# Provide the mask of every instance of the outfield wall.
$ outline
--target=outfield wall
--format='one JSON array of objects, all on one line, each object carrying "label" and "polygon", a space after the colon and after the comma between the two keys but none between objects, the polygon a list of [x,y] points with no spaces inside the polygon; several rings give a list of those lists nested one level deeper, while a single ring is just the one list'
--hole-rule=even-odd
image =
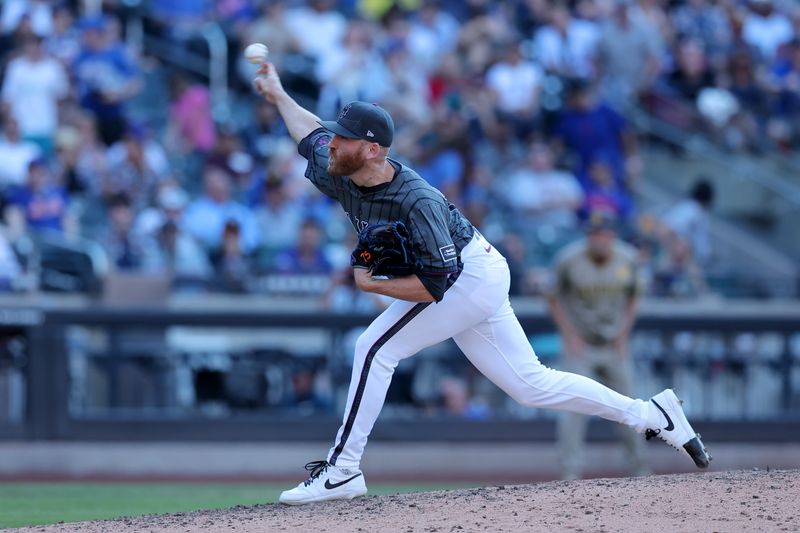
[{"label": "outfield wall", "polygon": [[[294,482],[306,475],[303,464],[323,457],[327,450],[327,444],[300,442],[279,444],[259,443],[189,443],[3,442],[0,446],[0,481],[25,480],[55,481],[66,480],[100,481],[156,481],[160,480],[211,481],[277,481]],[[374,441],[368,446],[361,466],[371,480],[377,482],[436,482],[517,483],[559,479],[559,448],[553,443],[478,444],[458,443],[391,443]],[[737,469],[779,469],[800,468],[800,444],[735,444],[706,441],[714,459],[709,471],[723,471]],[[587,445],[585,477],[617,477],[627,475],[621,446],[611,443]],[[659,474],[698,471],[689,459],[660,442],[650,442],[646,449],[647,461],[653,472]]]},{"label": "outfield wall", "polygon": [[[0,329],[4,342],[0,360],[0,440],[63,441],[169,441],[327,442],[339,423],[350,372],[350,343],[373,316],[332,314],[307,301],[282,302],[247,298],[202,298],[177,298],[162,306],[125,308],[72,299],[16,299],[0,301]],[[632,343],[636,373],[636,394],[642,398],[665,386],[674,386],[686,401],[686,411],[706,438],[719,442],[760,443],[800,442],[800,313],[796,302],[713,301],[692,302],[644,302]],[[553,442],[555,412],[520,408],[470,368],[458,351],[445,344],[401,364],[373,438],[389,442]],[[541,300],[516,300],[513,305],[541,360],[558,367],[558,340]],[[461,376],[471,395],[464,412],[447,411],[435,396],[437,380],[446,373]],[[299,372],[308,374],[312,368],[326,395],[314,403],[287,403],[285,399]],[[614,438],[610,427],[594,424],[589,430],[589,441],[605,442]],[[482,400],[482,412],[468,403]],[[201,384],[200,376],[212,376]]]}]

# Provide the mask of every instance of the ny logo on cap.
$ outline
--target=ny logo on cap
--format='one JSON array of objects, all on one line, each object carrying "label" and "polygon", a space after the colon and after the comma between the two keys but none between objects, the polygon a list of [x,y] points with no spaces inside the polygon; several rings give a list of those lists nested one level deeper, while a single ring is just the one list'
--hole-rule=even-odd
[{"label": "ny logo on cap", "polygon": [[374,133],[370,130],[367,130],[366,135],[369,137],[374,137]]},{"label": "ny logo on cap", "polygon": [[352,106],[352,102],[351,104],[346,105],[341,111],[338,118],[341,119],[345,117],[349,111]]}]

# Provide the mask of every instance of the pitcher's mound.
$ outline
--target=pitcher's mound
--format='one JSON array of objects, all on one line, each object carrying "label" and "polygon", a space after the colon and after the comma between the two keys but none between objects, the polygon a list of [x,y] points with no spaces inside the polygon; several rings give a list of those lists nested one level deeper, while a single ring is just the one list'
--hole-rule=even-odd
[{"label": "pitcher's mound", "polygon": [[350,501],[323,503],[299,507],[289,507],[273,504],[118,520],[29,528],[33,531],[183,532],[218,531],[250,533],[286,531],[309,532],[362,532],[395,531],[401,532],[532,531],[556,532],[565,531],[654,532],[677,531],[732,532],[800,531],[797,515],[800,498],[800,470],[763,471],[742,471],[542,483],[531,485],[504,486],[385,496],[371,496]]}]

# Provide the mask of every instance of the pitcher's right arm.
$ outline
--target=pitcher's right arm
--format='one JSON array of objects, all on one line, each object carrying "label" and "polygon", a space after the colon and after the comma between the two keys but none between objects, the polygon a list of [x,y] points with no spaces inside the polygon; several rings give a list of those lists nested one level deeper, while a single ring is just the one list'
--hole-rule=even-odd
[{"label": "pitcher's right arm", "polygon": [[259,76],[254,81],[255,89],[268,101],[275,104],[284,121],[293,140],[298,143],[316,129],[320,128],[318,117],[298,104],[285,90],[282,85],[274,65],[268,62],[261,65],[258,71]]}]

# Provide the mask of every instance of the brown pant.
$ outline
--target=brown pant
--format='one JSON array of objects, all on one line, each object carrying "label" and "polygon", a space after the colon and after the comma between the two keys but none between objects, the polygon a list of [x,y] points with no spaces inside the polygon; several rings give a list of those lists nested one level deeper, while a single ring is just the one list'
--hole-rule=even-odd
[{"label": "brown pant", "polygon": [[[581,357],[565,357],[565,370],[591,378],[624,395],[630,395],[632,387],[632,363],[629,357],[621,358],[613,346],[597,346],[587,345],[585,352]],[[558,438],[562,461],[562,479],[580,479],[583,466],[583,452],[587,420],[587,416],[565,412],[560,414],[558,422]],[[626,462],[631,475],[646,475],[649,471],[644,456],[644,444],[643,437],[630,428],[620,425],[618,429],[620,439],[624,446],[626,454]]]}]

